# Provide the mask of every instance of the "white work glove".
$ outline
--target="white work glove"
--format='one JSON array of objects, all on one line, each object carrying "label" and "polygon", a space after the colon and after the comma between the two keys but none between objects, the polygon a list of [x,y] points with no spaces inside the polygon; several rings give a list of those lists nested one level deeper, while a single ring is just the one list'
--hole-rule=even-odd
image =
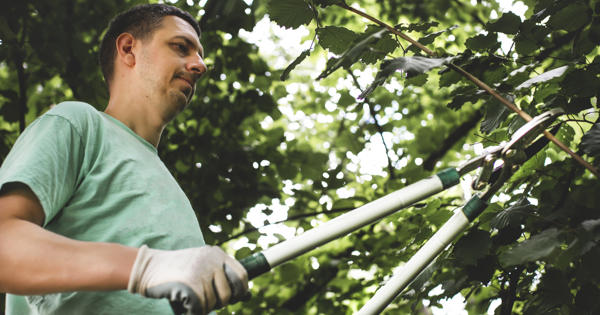
[{"label": "white work glove", "polygon": [[139,250],[130,275],[128,286],[128,291],[152,298],[167,298],[176,314],[205,314],[212,310],[237,301],[244,297],[248,289],[248,277],[245,268],[236,260],[216,246],[207,246],[171,251],[151,249],[144,245]]}]

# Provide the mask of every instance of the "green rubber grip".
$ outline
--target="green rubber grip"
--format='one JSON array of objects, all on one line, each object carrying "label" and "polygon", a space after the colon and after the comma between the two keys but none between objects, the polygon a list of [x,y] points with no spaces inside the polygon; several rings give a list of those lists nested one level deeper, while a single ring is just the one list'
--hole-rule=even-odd
[{"label": "green rubber grip", "polygon": [[448,168],[436,174],[439,178],[443,184],[443,188],[446,189],[453,186],[458,184],[459,183],[460,175],[456,169],[454,168]]},{"label": "green rubber grip", "polygon": [[477,195],[475,195],[466,203],[462,209],[462,210],[465,215],[469,220],[471,222],[480,214],[485,210],[488,205],[485,201],[481,200]]},{"label": "green rubber grip", "polygon": [[247,272],[249,280],[258,276],[270,270],[271,267],[266,259],[262,253],[259,252],[244,258],[238,261],[244,266]]}]

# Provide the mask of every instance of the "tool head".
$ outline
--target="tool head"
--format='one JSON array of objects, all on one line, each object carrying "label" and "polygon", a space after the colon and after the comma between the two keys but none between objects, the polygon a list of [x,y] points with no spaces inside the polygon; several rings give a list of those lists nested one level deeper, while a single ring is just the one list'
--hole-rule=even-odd
[{"label": "tool head", "polygon": [[[543,137],[534,142],[552,123],[564,111],[558,107],[537,116],[525,124],[514,133],[509,141],[500,145],[486,148],[483,154],[468,161],[456,169],[461,176],[477,168],[482,168],[479,174],[473,182],[473,189],[480,190],[487,188],[483,195],[488,197],[495,193],[520,165],[536,154],[548,143],[548,139]],[[554,128],[553,133],[557,132],[558,128]],[[501,159],[502,163],[495,163]]]},{"label": "tool head", "polygon": [[535,117],[520,128],[513,134],[510,141],[505,145],[501,152],[503,156],[512,150],[523,150],[550,126],[557,116],[561,115],[564,111],[559,108],[554,108]]},{"label": "tool head", "polygon": [[[516,170],[518,170],[519,166],[528,160],[540,151],[550,141],[545,137],[541,137],[537,139],[552,123],[556,118],[563,113],[563,109],[557,108],[541,114],[535,117],[520,128],[514,133],[509,142],[504,145],[500,153],[500,157],[503,163],[494,170],[489,178],[488,182],[490,185],[487,189],[481,196],[481,200],[487,200],[498,191],[505,181],[509,179]],[[554,135],[558,130],[559,126],[555,126],[551,131]]]}]

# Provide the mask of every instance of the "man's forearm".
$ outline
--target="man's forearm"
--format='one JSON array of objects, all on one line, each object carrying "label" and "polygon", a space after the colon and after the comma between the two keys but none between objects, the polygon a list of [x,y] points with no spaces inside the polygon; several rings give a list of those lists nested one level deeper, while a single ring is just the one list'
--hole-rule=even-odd
[{"label": "man's forearm", "polygon": [[131,269],[135,260],[138,249],[117,244],[75,241],[45,230],[36,224],[21,219],[11,219],[0,222],[0,292],[4,292],[24,295],[87,290],[117,290],[126,289]]}]

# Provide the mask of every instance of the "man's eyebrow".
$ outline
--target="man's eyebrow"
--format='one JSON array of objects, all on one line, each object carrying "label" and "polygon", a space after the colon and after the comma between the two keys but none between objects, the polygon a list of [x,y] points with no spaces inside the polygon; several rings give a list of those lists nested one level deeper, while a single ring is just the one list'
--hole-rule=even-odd
[{"label": "man's eyebrow", "polygon": [[179,35],[172,37],[175,39],[181,39],[185,41],[187,46],[195,47],[200,54],[201,58],[204,58],[204,50],[202,45],[200,43],[198,47],[195,43],[185,36]]}]

